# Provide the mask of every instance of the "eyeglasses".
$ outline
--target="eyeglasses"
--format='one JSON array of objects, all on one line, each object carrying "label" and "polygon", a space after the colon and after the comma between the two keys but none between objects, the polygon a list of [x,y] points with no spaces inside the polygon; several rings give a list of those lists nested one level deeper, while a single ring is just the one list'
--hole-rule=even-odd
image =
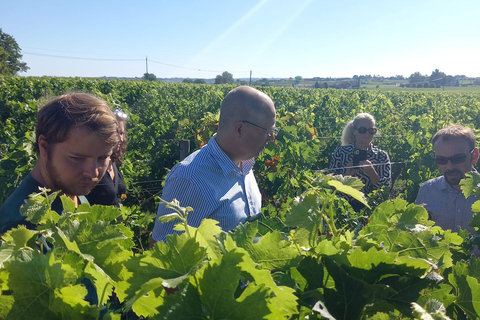
[{"label": "eyeglasses", "polygon": [[374,127],[366,129],[368,128],[365,127],[361,127],[356,130],[361,134],[365,134],[368,131],[369,134],[373,135],[377,133],[377,128]]},{"label": "eyeglasses", "polygon": [[114,115],[123,120],[126,120],[128,116],[125,112],[120,109],[117,109],[113,111]]},{"label": "eyeglasses", "polygon": [[278,131],[279,130],[278,128],[274,126],[273,128],[269,129],[267,129],[263,127],[246,120],[242,120],[243,123],[247,123],[258,128],[262,129],[266,131],[267,135],[275,135]]},{"label": "eyeglasses", "polygon": [[457,154],[451,157],[436,156],[433,158],[434,162],[438,165],[445,165],[449,162],[447,161],[451,161],[452,164],[460,164],[464,163],[469,155],[473,153],[474,150],[473,150],[468,154]]}]

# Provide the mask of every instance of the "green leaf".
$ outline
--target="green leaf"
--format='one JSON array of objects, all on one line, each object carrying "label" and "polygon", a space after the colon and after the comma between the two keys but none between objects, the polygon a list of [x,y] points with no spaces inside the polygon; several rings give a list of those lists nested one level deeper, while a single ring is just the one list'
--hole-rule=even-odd
[{"label": "green leaf", "polygon": [[[90,279],[95,286],[99,306],[106,304],[110,295],[111,295],[114,287],[114,284],[118,286],[99,266],[92,262],[88,261],[85,267],[84,272],[86,278]],[[120,295],[120,298],[123,298],[123,295]],[[122,292],[119,287],[118,291]]]},{"label": "green leaf", "polygon": [[421,305],[425,305],[430,300],[436,300],[440,302],[447,308],[455,301],[456,297],[455,295],[451,294],[453,287],[449,284],[439,284],[439,285],[424,289],[421,293],[421,297],[416,301]]},{"label": "green leaf", "polygon": [[192,284],[188,283],[181,291],[174,294],[164,296],[164,303],[158,309],[159,314],[161,314],[164,319],[176,320],[179,319],[206,319],[203,315],[202,305],[198,291]]},{"label": "green leaf", "polygon": [[[109,221],[101,221],[92,222],[89,218],[85,218],[80,221],[73,219],[75,216],[64,222],[61,229],[58,227],[57,232],[52,235],[55,240],[56,246],[70,250],[79,254],[85,259],[95,264],[95,267],[88,269],[92,272],[87,273],[89,277],[97,288],[97,293],[100,301],[106,301],[105,290],[111,291],[111,285],[115,286],[117,295],[120,299],[124,299],[126,295],[123,289],[129,287],[123,281],[132,276],[124,266],[124,264],[133,254],[130,248],[133,246],[133,242],[126,237],[121,226],[111,225]],[[104,211],[103,207],[98,209],[101,212],[113,212],[109,210]],[[114,215],[107,215],[108,219]]]},{"label": "green leaf", "polygon": [[159,222],[164,223],[172,222],[177,220],[181,221],[181,216],[177,213],[175,212],[173,213],[161,216],[158,219]]},{"label": "green leaf", "polygon": [[337,181],[342,183],[343,185],[352,187],[353,188],[356,190],[361,191],[361,190],[364,186],[364,184],[360,179],[356,177],[339,175],[335,175],[331,177],[331,180]]},{"label": "green leaf", "polygon": [[[94,222],[101,221],[110,222],[115,221],[115,219],[121,215],[120,209],[114,206],[110,206],[96,205],[89,206],[88,204],[82,204],[76,210],[77,214],[76,219],[81,220],[86,220],[91,223],[96,223]],[[80,214],[84,212],[86,214]]]},{"label": "green leaf", "polygon": [[53,227],[60,217],[59,214],[52,210],[51,209],[51,205],[59,193],[60,191],[54,192],[48,195],[47,194],[45,189],[43,189],[42,192],[36,194],[30,195],[26,202],[22,205],[20,209],[20,213],[24,216],[26,216],[26,219],[34,224],[38,224],[42,225],[47,224],[47,228]]},{"label": "green leaf", "polygon": [[0,248],[0,251],[7,244],[11,244],[14,251],[18,251],[24,248],[28,247],[28,243],[36,236],[38,232],[27,229],[25,226],[21,225],[17,227],[19,228],[11,229],[1,236],[5,242]]},{"label": "green leaf", "polygon": [[[167,237],[167,243],[161,242],[157,242],[151,250],[146,252],[141,256],[133,257],[124,263],[127,269],[134,275],[127,280],[129,287],[126,292],[131,300],[136,296],[143,285],[152,279],[161,277],[163,286],[173,287],[177,285],[189,276],[196,273],[198,268],[202,267],[207,256],[206,249],[199,246],[198,242],[184,234],[181,235],[175,234]],[[133,304],[135,300],[132,300],[128,303]],[[157,295],[150,293],[149,297]],[[145,302],[138,302],[141,304]]]},{"label": "green leaf", "polygon": [[45,255],[35,252],[30,252],[30,259],[27,261],[13,260],[4,264],[9,273],[8,285],[13,294],[15,301],[8,317],[12,319],[30,319],[33,314],[36,319],[75,318],[81,313],[83,319],[98,319],[98,310],[87,303],[84,299],[88,291],[83,286],[76,284],[79,279],[77,264],[81,261],[78,256],[74,257],[69,254],[59,255],[56,248]]},{"label": "green leaf", "polygon": [[305,281],[305,286],[304,290],[312,290],[323,287],[324,267],[319,260],[315,259],[312,257],[307,257],[302,260],[297,268],[298,272],[301,274]]},{"label": "green leaf", "polygon": [[203,219],[200,224],[198,228],[188,226],[189,231],[191,235],[193,235],[198,244],[202,247],[206,248],[207,256],[211,259],[216,259],[220,255],[222,251],[217,240],[219,236],[222,232],[222,229],[218,225],[218,221],[210,219]]},{"label": "green leaf", "polygon": [[480,317],[480,285],[477,279],[472,277],[468,275],[468,268],[466,263],[460,262],[453,266],[453,271],[448,277],[450,282],[454,287],[457,294],[457,299],[455,303],[457,305],[465,312],[470,319],[476,319]]},{"label": "green leaf", "polygon": [[184,234],[180,235],[175,234],[167,236],[167,243],[161,242],[157,242],[152,250],[152,254],[151,258],[155,259],[154,263],[157,268],[157,275],[165,279],[176,278],[183,275],[193,273],[202,263],[206,258],[206,249],[200,246],[198,242],[195,241],[195,239],[189,238]]},{"label": "green leaf", "polygon": [[[475,202],[474,202],[472,206],[472,211],[476,213],[473,214],[472,220],[469,222],[469,226],[476,228],[478,230],[480,230],[480,200]],[[478,212],[477,210],[478,208]]]},{"label": "green leaf", "polygon": [[[473,171],[465,174],[465,178],[460,181],[460,187],[465,197],[467,199],[470,195],[474,195],[478,198],[480,198],[480,187],[479,189],[480,181],[480,174],[477,172]],[[477,212],[479,211],[474,211]]]},{"label": "green leaf", "polygon": [[335,246],[332,241],[326,240],[322,240],[315,248],[315,253],[319,254],[320,255],[330,256],[340,254],[342,251]]},{"label": "green leaf", "polygon": [[60,198],[61,200],[64,213],[73,213],[76,211],[76,207],[74,202],[71,198],[64,195],[63,194]]},{"label": "green leaf", "polygon": [[304,192],[300,197],[296,198],[291,207],[291,210],[286,214],[285,221],[286,225],[290,227],[302,227],[308,230],[312,230],[318,221],[322,219],[319,209],[322,199],[318,197],[315,189],[311,189]]},{"label": "green leaf", "polygon": [[243,225],[236,228],[235,232],[232,236],[236,242],[238,246],[244,248],[255,262],[261,264],[264,269],[271,269],[287,271],[292,267],[297,266],[302,257],[290,241],[286,241],[285,237],[280,232],[276,231],[267,234],[260,238],[258,242],[254,243],[255,236],[258,230],[258,225],[253,223],[251,224]]},{"label": "green leaf", "polygon": [[154,316],[158,313],[157,308],[163,304],[163,295],[160,293],[163,293],[163,278],[155,278],[149,280],[141,286],[140,290],[137,291],[134,297],[127,301],[124,306],[125,311],[132,308],[136,315],[145,317]]},{"label": "green leaf", "polygon": [[364,194],[360,191],[348,185],[344,185],[342,182],[335,180],[330,180],[326,183],[331,186],[335,188],[336,190],[345,194],[352,197],[360,202],[368,208],[371,208],[365,199]]},{"label": "green leaf", "polygon": [[[291,289],[284,287],[277,287],[267,270],[257,270],[254,264],[243,249],[236,249],[226,253],[216,262],[209,263],[207,267],[201,270],[199,276],[189,282],[197,288],[206,314],[213,318],[224,319],[276,319],[283,318],[296,313],[296,299]],[[243,274],[251,281],[239,296],[236,294]]]},{"label": "green leaf", "polygon": [[8,314],[10,313],[15,301],[14,302],[14,297],[11,295],[2,295],[4,294],[0,295],[0,318],[2,319],[6,319],[8,318]]}]

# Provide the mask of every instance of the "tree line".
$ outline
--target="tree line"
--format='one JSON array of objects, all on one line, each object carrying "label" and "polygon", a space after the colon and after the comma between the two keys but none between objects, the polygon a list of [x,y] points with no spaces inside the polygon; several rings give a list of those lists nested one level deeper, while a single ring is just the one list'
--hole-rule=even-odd
[{"label": "tree line", "polygon": [[[29,68],[26,63],[21,61],[22,59],[21,49],[15,39],[0,28],[0,75],[16,75],[20,72],[26,72]],[[403,81],[408,79],[408,83],[401,83],[400,86],[411,87],[420,87],[439,88],[443,86],[460,86],[460,79],[466,79],[465,75],[455,75],[457,76],[448,75],[436,69],[429,75],[424,75],[417,71],[412,73],[407,79],[400,75],[386,78],[380,77],[383,79]],[[225,70],[223,73],[216,76],[214,82],[216,84],[232,84],[236,83],[244,85],[249,83],[243,80],[234,80],[233,75]],[[378,78],[373,75],[355,75],[350,79],[336,79],[339,80],[344,80],[344,84],[340,87],[355,87],[346,81],[352,80],[357,82],[357,88],[362,80],[372,80]],[[316,88],[325,88],[330,87],[325,80],[326,78],[315,77],[311,79],[317,81],[314,86]],[[253,85],[269,86],[275,81],[264,78],[254,82]],[[194,79],[187,78],[182,81],[186,83],[205,84],[207,80],[198,78]],[[142,79],[150,81],[156,81],[157,77],[152,73],[144,73]],[[295,77],[294,85],[297,85],[304,79],[300,76]],[[480,81],[476,80],[473,84],[480,85]]]}]

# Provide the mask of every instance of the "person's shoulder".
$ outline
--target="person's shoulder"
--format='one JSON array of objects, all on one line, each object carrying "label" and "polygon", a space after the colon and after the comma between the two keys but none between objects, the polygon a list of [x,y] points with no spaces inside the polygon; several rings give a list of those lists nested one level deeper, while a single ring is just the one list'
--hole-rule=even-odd
[{"label": "person's shoulder", "polygon": [[441,186],[444,180],[444,176],[441,176],[428,180],[421,184],[420,188],[426,189],[427,188],[432,188]]},{"label": "person's shoulder", "polygon": [[352,144],[350,144],[342,146],[338,146],[335,150],[334,152],[338,154],[347,153],[354,152],[352,151],[356,148],[355,147],[353,142]]},{"label": "person's shoulder", "polygon": [[20,208],[25,202],[28,198],[30,194],[40,192],[39,188],[40,184],[29,174],[6,200],[0,207],[0,223],[5,224],[10,223],[16,221],[20,221],[24,219],[20,214]]},{"label": "person's shoulder", "polygon": [[194,152],[187,157],[183,160],[178,163],[170,170],[169,177],[172,178],[189,178],[193,175],[195,175],[200,171],[202,171],[202,166],[203,168],[207,162],[208,164],[210,155],[205,145],[204,147]]},{"label": "person's shoulder", "polygon": [[2,206],[4,207],[9,204],[20,202],[20,204],[23,204],[24,200],[28,199],[29,195],[33,193],[40,192],[39,188],[41,186],[29,173],[22,181],[18,187],[14,191],[7,199]]},{"label": "person's shoulder", "polygon": [[376,145],[373,145],[372,143],[372,148],[371,146],[372,151],[378,153],[388,155],[388,153],[384,150],[380,148]]}]

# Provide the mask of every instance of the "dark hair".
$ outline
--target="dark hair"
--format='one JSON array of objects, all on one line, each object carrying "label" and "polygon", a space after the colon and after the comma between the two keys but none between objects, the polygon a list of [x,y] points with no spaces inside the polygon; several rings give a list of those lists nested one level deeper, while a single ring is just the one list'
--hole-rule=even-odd
[{"label": "dark hair", "polygon": [[436,132],[432,139],[432,145],[434,146],[436,141],[440,139],[444,141],[447,141],[453,138],[463,138],[468,144],[471,150],[475,149],[476,141],[476,137],[472,129],[456,124],[451,124],[444,128],[443,128]]},{"label": "dark hair", "polygon": [[115,146],[119,143],[118,125],[117,121],[107,102],[91,95],[83,93],[70,93],[59,96],[41,108],[37,115],[36,134],[36,140],[34,144],[34,151],[38,154],[39,150],[38,141],[39,137],[43,135],[49,144],[49,147],[67,140],[70,130],[74,128],[85,127],[89,129],[110,145]]}]

